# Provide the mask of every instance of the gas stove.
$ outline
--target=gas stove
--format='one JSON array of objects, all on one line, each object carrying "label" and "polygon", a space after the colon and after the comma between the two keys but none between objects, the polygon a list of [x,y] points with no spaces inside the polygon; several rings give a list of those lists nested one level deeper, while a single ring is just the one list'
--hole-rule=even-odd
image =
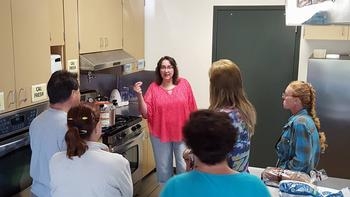
[{"label": "gas stove", "polygon": [[102,128],[102,142],[107,145],[110,149],[114,149],[121,145],[126,143],[134,138],[139,135],[142,131],[144,126],[141,117],[134,116],[116,115],[115,121],[115,125],[110,127],[106,127]]}]

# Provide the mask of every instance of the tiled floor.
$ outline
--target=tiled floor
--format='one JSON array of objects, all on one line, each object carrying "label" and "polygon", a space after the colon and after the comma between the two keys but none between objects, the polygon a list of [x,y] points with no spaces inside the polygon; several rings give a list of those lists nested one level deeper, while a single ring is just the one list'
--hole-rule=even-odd
[{"label": "tiled floor", "polygon": [[157,181],[156,173],[153,171],[143,179],[142,179],[140,183],[138,183],[135,189],[134,197],[158,197],[161,189],[161,187]]}]

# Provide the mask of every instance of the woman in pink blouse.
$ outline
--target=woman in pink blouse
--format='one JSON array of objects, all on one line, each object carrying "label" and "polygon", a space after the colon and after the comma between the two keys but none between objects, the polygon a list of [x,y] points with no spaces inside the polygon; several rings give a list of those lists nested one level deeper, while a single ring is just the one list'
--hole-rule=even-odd
[{"label": "woman in pink blouse", "polygon": [[182,157],[182,154],[185,148],[185,144],[183,143],[182,128],[189,116],[189,114],[197,109],[196,103],[192,91],[191,87],[187,80],[178,76],[178,71],[176,62],[174,58],[168,56],[164,56],[158,61],[155,73],[156,73],[156,80],[149,87],[145,95],[142,95],[142,82],[136,82],[134,85],[134,91],[137,93],[139,109],[143,117],[147,119],[151,135],[151,140],[156,163],[156,168],[158,180],[161,183],[165,183],[173,174],[173,154],[175,155],[176,165],[176,173],[180,173],[185,172],[185,162]]}]

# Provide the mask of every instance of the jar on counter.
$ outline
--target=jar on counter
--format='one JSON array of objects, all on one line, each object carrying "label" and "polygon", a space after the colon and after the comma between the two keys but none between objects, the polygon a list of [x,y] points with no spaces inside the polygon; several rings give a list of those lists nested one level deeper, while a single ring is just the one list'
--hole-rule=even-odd
[{"label": "jar on counter", "polygon": [[104,127],[110,127],[115,125],[115,117],[116,109],[112,102],[106,101],[100,101],[95,104],[98,105],[100,112],[100,118],[101,126]]}]

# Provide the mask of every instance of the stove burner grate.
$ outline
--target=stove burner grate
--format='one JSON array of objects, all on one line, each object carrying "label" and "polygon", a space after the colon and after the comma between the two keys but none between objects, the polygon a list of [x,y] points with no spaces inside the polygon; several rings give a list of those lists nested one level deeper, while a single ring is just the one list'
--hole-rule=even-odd
[{"label": "stove burner grate", "polygon": [[110,135],[116,133],[133,126],[138,123],[142,121],[142,119],[141,117],[133,116],[128,116],[117,114],[115,118],[115,124],[114,126],[106,127],[102,128],[102,133],[106,135]]}]

